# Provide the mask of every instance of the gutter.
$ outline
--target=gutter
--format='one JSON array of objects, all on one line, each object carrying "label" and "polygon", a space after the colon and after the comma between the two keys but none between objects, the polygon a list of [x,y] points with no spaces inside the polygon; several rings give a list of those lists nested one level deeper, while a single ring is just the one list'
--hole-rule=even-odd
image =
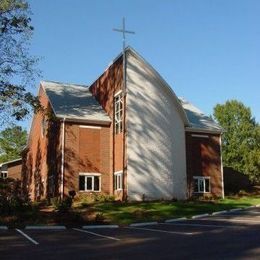
[{"label": "gutter", "polygon": [[220,134],[219,138],[220,152],[221,168],[221,174],[222,190],[222,197],[224,200],[225,195],[224,194],[224,180],[223,167],[222,152],[222,137]]},{"label": "gutter", "polygon": [[64,159],[65,137],[65,122],[66,118],[63,118],[62,125],[62,138],[61,155],[62,155],[61,158],[61,185],[60,189],[61,199],[63,199],[64,195]]}]

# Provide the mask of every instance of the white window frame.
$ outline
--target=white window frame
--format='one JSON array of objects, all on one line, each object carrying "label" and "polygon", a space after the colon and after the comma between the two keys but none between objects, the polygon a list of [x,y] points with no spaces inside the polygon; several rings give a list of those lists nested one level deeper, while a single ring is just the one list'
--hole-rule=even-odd
[{"label": "white window frame", "polygon": [[[99,173],[84,173],[80,172],[79,175],[80,176],[85,176],[84,190],[79,190],[79,192],[100,192],[101,190],[101,174]],[[99,190],[94,190],[94,177],[99,177]],[[91,178],[92,180],[92,189],[87,189],[87,178]]]},{"label": "white window frame", "polygon": [[114,189],[118,191],[123,190],[123,171],[117,171],[119,172],[114,172]]},{"label": "white window frame", "polygon": [[[193,176],[194,182],[196,181],[194,180],[198,180],[198,191],[193,191],[195,192],[193,193],[200,193],[198,194],[204,193],[202,194],[206,193],[210,193],[211,192],[210,177],[208,176]],[[206,179],[209,180],[209,191],[206,191],[206,184],[205,186],[206,182],[205,181]],[[201,190],[200,189],[200,182],[203,182],[203,188],[205,189]],[[194,190],[195,190],[195,182],[194,184]]]},{"label": "white window frame", "polygon": [[[115,130],[115,134],[118,134],[122,132],[123,130],[123,99],[122,90],[119,90],[114,96],[114,118]],[[119,108],[117,111],[117,107],[119,107]]]},{"label": "white window frame", "polygon": [[8,177],[8,171],[1,171],[1,173],[0,177],[3,179],[7,179]]}]

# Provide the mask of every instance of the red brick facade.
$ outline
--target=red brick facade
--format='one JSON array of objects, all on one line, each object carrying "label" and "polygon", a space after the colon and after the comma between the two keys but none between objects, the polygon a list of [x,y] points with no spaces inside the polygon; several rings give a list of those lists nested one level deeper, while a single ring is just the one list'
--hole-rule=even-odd
[{"label": "red brick facade", "polygon": [[[90,89],[92,93],[100,104],[102,105],[103,109],[107,112],[111,119],[113,119],[110,128],[110,136],[111,158],[111,176],[112,174],[111,180],[112,180],[110,189],[112,195],[114,190],[113,183],[113,173],[123,170],[124,153],[123,148],[124,139],[123,132],[115,135],[114,116],[114,96],[118,91],[122,90],[123,78],[123,73],[122,58],[120,58],[112,64],[91,86]],[[116,191],[115,193],[116,197],[121,198],[123,195],[121,191]]]},{"label": "red brick facade", "polygon": [[[187,167],[188,193],[188,197],[193,197],[191,196],[197,195],[201,196],[208,195],[216,197],[222,197],[222,173],[220,141],[220,135],[199,133],[186,132],[186,149]],[[194,176],[199,176],[210,177],[210,193],[200,194],[202,193],[194,194]]]},{"label": "red brick facade", "polygon": [[[34,115],[31,127],[27,148],[23,154],[22,177],[23,189],[30,194],[31,200],[39,200],[47,197],[50,190],[49,184],[52,177],[55,183],[58,183],[60,178],[60,137],[60,122],[54,119],[51,107],[47,97],[40,85],[39,94],[39,98],[42,105],[46,112],[40,112]],[[57,195],[59,191],[56,184],[57,188],[52,192]]]},{"label": "red brick facade", "polygon": [[[81,123],[65,121],[64,126],[64,166],[62,166],[62,159],[63,123],[61,119],[54,119],[52,109],[44,90],[40,86],[39,97],[42,105],[48,112],[49,116],[46,127],[46,133],[42,135],[42,124],[45,117],[43,113],[38,113],[34,116],[27,148],[23,156],[23,182],[24,190],[28,191],[33,201],[49,197],[56,196],[62,192],[63,185],[63,193],[66,197],[70,191],[75,191],[77,195],[84,192],[79,190],[79,174],[101,174],[101,192],[107,194],[114,195],[114,172],[119,171],[123,169],[123,133],[115,134],[113,121],[110,125],[91,125],[86,122]],[[114,94],[122,89],[122,59],[119,59],[112,65],[94,82],[90,88],[92,93],[112,120],[114,117]],[[122,191],[115,194],[118,198],[122,198]],[[64,171],[62,184],[62,167]],[[56,187],[50,187],[51,185]]]},{"label": "red brick facade", "polygon": [[101,192],[107,194],[113,194],[112,185],[113,181],[112,177],[111,160],[110,137],[110,126],[99,126],[81,125],[73,123],[66,123],[65,128],[65,147],[64,152],[65,156],[64,163],[65,170],[64,171],[64,192],[66,196],[70,191],[74,190],[79,195],[79,174],[82,173],[94,174],[99,173],[101,174]]},{"label": "red brick facade", "polygon": [[16,163],[15,165],[15,163],[8,166],[8,178],[17,179],[21,180],[21,172],[22,166],[20,161],[19,163]]}]

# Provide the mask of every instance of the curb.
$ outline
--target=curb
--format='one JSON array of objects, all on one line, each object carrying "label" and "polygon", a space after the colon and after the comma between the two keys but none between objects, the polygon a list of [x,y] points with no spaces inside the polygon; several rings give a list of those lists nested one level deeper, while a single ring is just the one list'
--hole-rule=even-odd
[{"label": "curb", "polygon": [[143,222],[141,223],[134,223],[129,225],[129,227],[138,227],[150,225],[156,225],[159,223],[157,222]]},{"label": "curb", "polygon": [[234,208],[236,209],[231,209],[227,212],[234,212],[244,210],[241,208]]},{"label": "curb", "polygon": [[251,209],[257,207],[256,205],[252,205],[254,206],[250,206],[243,208],[244,210],[247,209]]},{"label": "curb", "polygon": [[206,217],[210,215],[209,213],[205,213],[205,214],[196,215],[191,217],[191,219],[196,219]]},{"label": "curb", "polygon": [[219,215],[224,214],[229,212],[226,210],[224,210],[222,211],[213,212],[211,215],[213,216],[215,215]]},{"label": "curb", "polygon": [[43,226],[26,226],[25,229],[28,230],[64,230],[67,228],[64,226],[50,226],[47,225]]},{"label": "curb", "polygon": [[92,229],[99,228],[97,229],[104,228],[119,228],[119,225],[86,225],[81,227],[83,228],[81,229]]},{"label": "curb", "polygon": [[185,217],[180,217],[182,218],[169,219],[164,221],[164,223],[168,223],[182,221],[187,220],[187,218]]},{"label": "curb", "polygon": [[6,226],[0,226],[0,230],[8,230],[8,227]]}]

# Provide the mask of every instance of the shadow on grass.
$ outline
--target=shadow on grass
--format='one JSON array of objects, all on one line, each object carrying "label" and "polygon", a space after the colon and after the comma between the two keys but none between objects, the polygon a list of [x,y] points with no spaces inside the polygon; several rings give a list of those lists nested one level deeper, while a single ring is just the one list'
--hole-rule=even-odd
[{"label": "shadow on grass", "polygon": [[194,215],[232,209],[235,208],[243,208],[253,205],[260,204],[260,195],[255,196],[230,197],[223,200],[205,201],[178,201],[174,202],[170,201],[144,202],[124,203],[126,202],[107,202],[91,204],[76,207],[71,209],[66,212],[59,212],[52,209],[43,209],[38,207],[34,207],[29,210],[17,213],[11,216],[0,216],[0,225],[6,225],[12,228],[17,227],[23,227],[27,225],[65,225],[68,227],[74,227],[89,224],[114,224],[125,225],[136,222],[157,221],[162,221],[169,218],[190,217]]}]

